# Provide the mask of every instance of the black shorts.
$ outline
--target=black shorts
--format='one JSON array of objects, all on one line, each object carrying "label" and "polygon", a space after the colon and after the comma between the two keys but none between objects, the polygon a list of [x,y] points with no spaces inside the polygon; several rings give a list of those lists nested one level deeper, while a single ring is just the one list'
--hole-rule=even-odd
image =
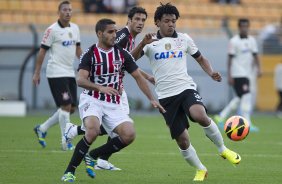
[{"label": "black shorts", "polygon": [[75,106],[77,105],[77,87],[75,78],[69,77],[63,77],[59,78],[48,78],[48,81],[50,88],[52,94],[57,107],[64,105],[72,104],[70,105]]},{"label": "black shorts", "polygon": [[190,120],[195,121],[190,117],[189,110],[189,109],[192,105],[197,104],[203,105],[205,107],[203,103],[202,104],[202,99],[198,92],[192,89],[188,89],[177,95],[161,99],[159,99],[160,104],[163,106],[166,111],[166,113],[162,113],[166,122],[167,126],[169,127],[172,139],[174,139],[180,135],[184,130],[189,128],[189,124],[187,116],[189,116]]},{"label": "black shorts", "polygon": [[250,92],[250,88],[249,79],[247,78],[234,78],[234,89],[238,97],[240,97],[240,98],[245,94]]}]

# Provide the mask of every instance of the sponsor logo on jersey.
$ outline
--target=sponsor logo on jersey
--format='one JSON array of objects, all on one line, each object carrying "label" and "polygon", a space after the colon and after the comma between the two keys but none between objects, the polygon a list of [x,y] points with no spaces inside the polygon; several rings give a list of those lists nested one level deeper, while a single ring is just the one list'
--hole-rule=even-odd
[{"label": "sponsor logo on jersey", "polygon": [[116,39],[115,43],[119,43],[126,35],[127,34],[123,33]]},{"label": "sponsor logo on jersey", "polygon": [[155,53],[155,58],[156,60],[165,59],[178,58],[182,58],[183,56],[183,51],[168,51],[164,52],[161,52]]},{"label": "sponsor logo on jersey", "polygon": [[68,46],[77,44],[76,43],[76,41],[74,40],[65,40],[67,41],[63,41],[62,44],[64,46]]}]

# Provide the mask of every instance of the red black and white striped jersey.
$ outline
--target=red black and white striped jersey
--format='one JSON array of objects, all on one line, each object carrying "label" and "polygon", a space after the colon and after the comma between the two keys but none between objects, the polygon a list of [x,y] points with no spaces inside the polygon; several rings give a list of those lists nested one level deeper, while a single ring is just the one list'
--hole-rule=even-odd
[{"label": "red black and white striped jersey", "polygon": [[[101,85],[105,87],[111,87],[119,91],[121,87],[122,82],[122,78],[120,77],[122,68],[123,68],[129,73],[133,72],[139,67],[135,63],[134,59],[129,52],[122,48],[116,45],[109,50],[105,50],[97,46],[96,43],[86,50],[86,52],[80,57],[80,63],[77,70],[83,69],[89,71],[89,80],[94,83]],[[107,101],[105,102],[120,104],[120,95],[109,95],[102,93],[98,91],[90,90],[85,89],[83,92],[98,99],[102,101]]]},{"label": "red black and white striped jersey", "polygon": [[116,40],[116,44],[120,46],[130,52],[131,51],[134,49],[135,45],[135,41],[134,37],[130,34],[129,28],[127,26],[117,31],[116,36],[117,36]]},{"label": "red black and white striped jersey", "polygon": [[[127,26],[117,31],[116,35],[117,37],[115,43],[119,46],[125,49],[130,52],[131,51],[134,49],[135,45],[135,41],[134,37],[130,34],[129,28]],[[125,75],[125,70],[123,69],[122,68],[120,76],[121,80],[122,80]],[[124,87],[122,83],[122,88]]]}]

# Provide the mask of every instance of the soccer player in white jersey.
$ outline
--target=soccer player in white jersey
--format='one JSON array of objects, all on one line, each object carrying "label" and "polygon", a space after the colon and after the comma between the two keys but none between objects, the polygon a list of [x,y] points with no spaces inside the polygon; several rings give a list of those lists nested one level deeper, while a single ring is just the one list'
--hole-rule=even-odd
[{"label": "soccer player in white jersey", "polygon": [[237,96],[233,98],[230,102],[219,114],[214,117],[216,122],[218,123],[220,127],[223,127],[223,122],[229,115],[232,111],[237,110],[241,115],[247,119],[250,124],[250,131],[255,132],[260,130],[252,123],[251,119],[251,115],[253,107],[253,102],[255,97],[256,91],[256,78],[261,76],[261,71],[260,64],[258,56],[258,49],[257,44],[254,37],[248,35],[250,23],[248,19],[239,19],[238,22],[239,34],[232,37],[229,44],[228,57],[228,66],[227,70],[228,76],[228,83],[233,87],[235,91]]},{"label": "soccer player in white jersey", "polygon": [[205,107],[199,94],[196,89],[197,87],[192,78],[187,74],[187,55],[191,55],[207,74],[215,81],[221,81],[221,75],[213,70],[209,62],[201,53],[190,36],[184,33],[175,32],[176,24],[179,14],[177,8],[169,3],[162,4],[156,9],[154,17],[155,23],[159,29],[156,37],[160,40],[147,44],[146,42],[149,36],[144,38],[140,43],[144,43],[131,52],[135,59],[140,58],[143,54],[148,57],[156,83],[156,91],[161,105],[166,109],[166,113],[162,113],[168,127],[169,127],[172,139],[175,139],[181,153],[185,160],[192,166],[196,168],[196,174],[193,181],[203,181],[207,175],[207,168],[203,165],[189,139],[188,132],[189,125],[187,116],[193,121],[198,123],[203,129],[206,135],[216,146],[220,155],[224,158],[228,159],[232,164],[238,164],[242,158],[238,154],[226,148],[224,144],[222,136],[217,126],[212,119],[207,116]]},{"label": "soccer player in white jersey", "polygon": [[[139,87],[149,100],[153,107],[158,108],[161,112],[166,113],[163,108],[154,98],[145,79],[141,74],[136,64],[134,59],[129,52],[122,48],[115,45],[116,33],[116,27],[115,22],[109,19],[102,19],[97,22],[95,30],[98,38],[98,43],[93,44],[82,56],[79,63],[77,81],[78,85],[84,89],[80,96],[79,107],[80,117],[84,124],[86,130],[83,138],[78,143],[75,148],[73,155],[63,176],[62,180],[66,182],[72,182],[76,179],[74,175],[76,169],[84,158],[86,165],[86,169],[87,173],[91,178],[95,177],[94,167],[96,163],[96,159],[102,155],[115,153],[131,144],[135,138],[135,132],[132,120],[122,108],[121,104],[121,97],[120,92],[122,81],[120,77],[122,69],[125,69],[136,81]],[[100,129],[101,123],[112,139],[98,149],[94,149],[87,153],[90,147],[100,133]]]},{"label": "soccer player in white jersey", "polygon": [[73,64],[75,57],[79,58],[82,53],[80,45],[80,36],[79,27],[75,24],[70,22],[72,11],[72,7],[69,1],[62,1],[58,7],[59,20],[48,27],[44,34],[39,52],[33,77],[33,83],[38,86],[40,82],[40,76],[42,64],[47,51],[51,54],[47,65],[46,74],[51,91],[52,94],[57,107],[57,111],[43,123],[35,127],[34,130],[38,138],[40,145],[44,148],[46,145],[45,137],[49,128],[58,122],[60,126],[62,139],[62,150],[72,150],[73,148],[72,144],[65,139],[64,132],[67,123],[70,123],[70,114],[75,111],[77,100],[77,88]]}]

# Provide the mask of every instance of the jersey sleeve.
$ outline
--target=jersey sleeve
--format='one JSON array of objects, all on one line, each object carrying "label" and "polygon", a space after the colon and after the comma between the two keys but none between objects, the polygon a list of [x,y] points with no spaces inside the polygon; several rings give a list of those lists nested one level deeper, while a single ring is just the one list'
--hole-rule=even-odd
[{"label": "jersey sleeve", "polygon": [[90,48],[88,49],[84,52],[80,58],[80,62],[78,66],[78,72],[81,68],[82,69],[89,71],[91,70],[91,66],[93,59],[93,57],[91,55],[90,49],[91,50]]},{"label": "jersey sleeve", "polygon": [[149,44],[148,44],[146,45],[145,45],[141,53],[141,57],[144,55],[149,56]]},{"label": "jersey sleeve", "polygon": [[135,62],[135,59],[133,57],[127,50],[123,49],[124,60],[124,64],[125,70],[129,73],[131,73],[135,71],[138,67]]},{"label": "jersey sleeve", "polygon": [[252,37],[252,52],[253,54],[257,54],[258,52],[258,48],[257,43],[255,39],[255,38]]},{"label": "jersey sleeve", "polygon": [[233,54],[234,56],[236,52],[234,40],[232,38],[229,42],[228,49],[228,54],[233,56]]},{"label": "jersey sleeve", "polygon": [[76,44],[79,46],[81,42],[80,34],[80,30],[78,26],[76,24],[77,32],[77,37]]},{"label": "jersey sleeve", "polygon": [[190,35],[184,34],[185,40],[186,38],[187,46],[187,50],[189,54],[193,56],[195,54],[199,51],[199,50],[195,43],[194,44],[194,40],[189,36]]},{"label": "jersey sleeve", "polygon": [[117,37],[115,41],[116,44],[120,47],[125,48],[128,41],[128,36],[126,36],[126,35],[122,30],[117,32]]},{"label": "jersey sleeve", "polygon": [[41,45],[49,47],[51,47],[52,44],[54,40],[54,32],[52,28],[50,26],[44,33],[43,38],[41,44]]}]

